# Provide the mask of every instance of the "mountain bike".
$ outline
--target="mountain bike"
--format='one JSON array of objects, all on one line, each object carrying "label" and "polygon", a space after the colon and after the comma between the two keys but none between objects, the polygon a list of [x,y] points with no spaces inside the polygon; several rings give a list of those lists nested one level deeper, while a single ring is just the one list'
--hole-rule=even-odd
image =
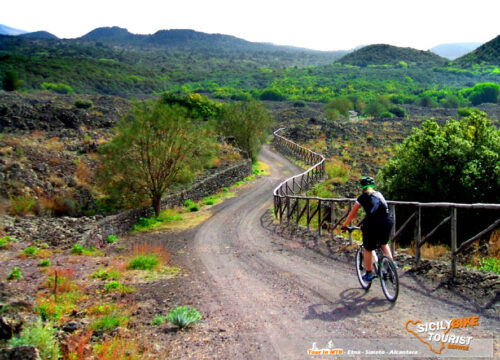
[{"label": "mountain bike", "polygon": [[[399,292],[399,281],[396,267],[393,261],[384,254],[379,245],[372,253],[373,264],[372,265],[372,273],[380,280],[383,292],[386,298],[391,302],[396,302]],[[361,286],[363,289],[368,290],[371,286],[372,282],[363,280],[363,276],[366,271],[364,259],[364,248],[362,244],[358,250],[357,250],[355,258],[357,276]],[[347,227],[346,230],[348,230],[350,234],[355,230],[359,230],[361,227]]]}]

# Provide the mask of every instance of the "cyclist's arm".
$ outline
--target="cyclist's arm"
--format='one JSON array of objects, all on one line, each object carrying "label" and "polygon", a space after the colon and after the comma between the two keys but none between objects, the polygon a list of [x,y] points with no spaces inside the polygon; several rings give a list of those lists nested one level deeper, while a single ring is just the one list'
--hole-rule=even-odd
[{"label": "cyclist's arm", "polygon": [[348,227],[355,217],[360,207],[360,203],[356,202],[346,219],[343,225],[343,227]]}]

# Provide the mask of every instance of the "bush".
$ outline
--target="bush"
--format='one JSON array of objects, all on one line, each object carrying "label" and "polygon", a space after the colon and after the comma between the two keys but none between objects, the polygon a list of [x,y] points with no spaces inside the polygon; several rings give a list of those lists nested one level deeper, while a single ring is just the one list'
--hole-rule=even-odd
[{"label": "bush", "polygon": [[[325,105],[325,111],[328,113],[329,110],[337,110],[340,114],[345,116],[348,115],[348,111],[353,109],[354,107],[353,103],[347,98],[343,97],[339,97],[331,100]],[[335,120],[337,119],[333,119],[331,120]]]},{"label": "bush", "polygon": [[128,269],[141,270],[151,270],[157,267],[159,263],[159,258],[155,255],[137,255],[128,263],[127,267]]},{"label": "bush", "polygon": [[475,85],[472,89],[470,93],[469,99],[473,105],[478,105],[484,103],[497,103],[500,90],[500,85],[493,83],[480,83]]},{"label": "bush", "polygon": [[39,266],[42,267],[48,267],[52,264],[51,263],[50,259],[44,259],[40,260]]},{"label": "bush", "polygon": [[124,316],[119,316],[112,314],[103,316],[103,317],[94,322],[91,326],[91,330],[101,331],[105,332],[110,331],[122,326],[126,325],[127,321],[128,321],[128,317]]},{"label": "bush", "polygon": [[158,315],[156,315],[152,323],[152,325],[156,325],[157,326],[162,325],[165,321],[165,320],[164,316]]},{"label": "bush", "polygon": [[110,244],[117,242],[115,241],[118,241],[118,237],[115,235],[108,235],[106,239],[107,243],[111,243]]},{"label": "bush", "polygon": [[403,118],[406,116],[406,112],[405,112],[404,108],[396,106],[389,108],[389,112],[393,114],[394,116],[398,117]]},{"label": "bush", "polygon": [[193,308],[189,308],[186,306],[181,306],[171,310],[167,316],[167,320],[174,325],[182,329],[193,323],[195,323],[201,320],[201,316],[197,310]]},{"label": "bush", "polygon": [[71,249],[71,254],[74,254],[79,255],[83,254],[85,250],[82,245],[76,244],[74,244],[72,250]]},{"label": "bush", "polygon": [[19,268],[20,267],[14,267],[9,275],[8,274],[7,280],[18,280],[22,278],[22,274]]},{"label": "bush", "polygon": [[93,273],[92,272],[91,278],[93,278],[103,280],[109,280],[107,279],[113,280],[117,280],[120,278],[120,274],[116,271],[112,270],[108,270],[100,268]]},{"label": "bush", "polygon": [[189,210],[187,211],[194,212],[199,211],[199,205],[198,205],[191,200],[186,200],[184,203],[184,207],[185,207]]},{"label": "bush", "polygon": [[74,93],[74,91],[69,85],[58,83],[51,83],[43,82],[40,87],[44,90],[52,91],[61,94],[70,94]]},{"label": "bush", "polygon": [[74,103],[73,105],[77,108],[82,109],[88,109],[93,107],[94,105],[92,101],[91,100],[83,99],[77,99]]},{"label": "bush", "polygon": [[37,247],[35,246],[29,246],[23,250],[23,255],[28,256],[33,256],[35,255],[37,251]]},{"label": "bush", "polygon": [[19,196],[15,196],[10,198],[10,210],[12,214],[17,215],[24,215],[29,213],[33,211],[36,204],[36,202],[34,198],[30,196],[26,195],[23,195]]},{"label": "bush", "polygon": [[19,89],[20,85],[20,81],[17,73],[13,71],[7,71],[4,76],[2,82],[2,86],[3,90],[8,91],[16,91]]},{"label": "bush", "polygon": [[500,259],[495,258],[491,257],[492,258],[482,259],[481,258],[480,263],[479,270],[495,273],[500,275]]},{"label": "bush", "polygon": [[0,239],[0,249],[5,249],[9,247],[12,242],[17,242],[17,239],[14,238],[10,236],[5,236],[1,238]]},{"label": "bush", "polygon": [[298,100],[300,101],[296,101],[293,103],[293,107],[302,108],[306,107],[306,103],[304,101]]},{"label": "bush", "polygon": [[40,319],[36,324],[28,326],[24,328],[20,337],[10,339],[8,343],[10,347],[16,347],[26,345],[36,347],[39,351],[41,359],[48,360],[56,360],[60,358],[60,351],[56,335],[56,331],[50,323],[43,324]]},{"label": "bush", "polygon": [[282,101],[286,99],[286,97],[277,90],[273,89],[264,89],[260,95],[260,100],[275,101]]}]

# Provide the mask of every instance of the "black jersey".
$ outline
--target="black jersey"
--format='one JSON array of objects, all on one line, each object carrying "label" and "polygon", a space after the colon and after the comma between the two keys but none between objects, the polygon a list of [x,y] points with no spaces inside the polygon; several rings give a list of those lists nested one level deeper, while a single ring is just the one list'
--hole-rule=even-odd
[{"label": "black jersey", "polygon": [[386,201],[383,195],[380,192],[376,191],[372,193],[364,193],[358,197],[357,201],[363,208],[366,214],[365,221],[369,221],[373,219],[386,217],[390,216],[390,212]]}]

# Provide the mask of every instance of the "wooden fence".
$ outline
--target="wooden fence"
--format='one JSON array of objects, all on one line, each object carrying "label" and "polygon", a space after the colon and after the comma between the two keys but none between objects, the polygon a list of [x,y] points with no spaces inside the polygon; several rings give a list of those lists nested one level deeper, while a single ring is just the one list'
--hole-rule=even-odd
[{"label": "wooden fence", "polygon": [[[427,203],[396,201],[387,201],[394,216],[394,224],[391,234],[391,247],[393,251],[397,239],[410,225],[414,226],[416,252],[416,263],[421,260],[421,247],[445,225],[450,224],[451,238],[451,273],[454,278],[457,272],[457,255],[463,252],[472,243],[500,226],[500,204],[469,204],[447,203]],[[336,199],[305,196],[301,195],[325,176],[325,158],[321,155],[303,147],[278,134],[284,130],[280,128],[274,132],[273,146],[284,155],[293,156],[311,166],[307,171],[283,181],[274,189],[274,215],[282,222],[300,224],[306,226],[308,230],[315,227],[320,235],[325,229],[334,236],[334,230],[343,223],[357,199],[342,198]],[[493,211],[497,220],[480,232],[457,246],[458,233],[457,220],[457,209],[481,209]],[[435,208],[448,209],[450,215],[445,218],[427,234],[422,235],[422,209]],[[403,207],[410,208],[410,214],[398,228],[396,222],[397,217],[396,207]]]}]

